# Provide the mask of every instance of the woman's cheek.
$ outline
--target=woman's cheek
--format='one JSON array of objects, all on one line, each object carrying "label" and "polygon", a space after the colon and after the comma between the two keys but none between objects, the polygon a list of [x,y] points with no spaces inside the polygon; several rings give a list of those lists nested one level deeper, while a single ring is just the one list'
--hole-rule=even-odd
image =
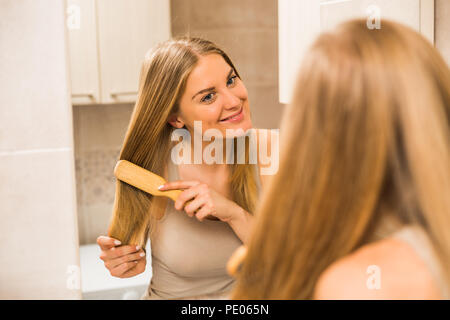
[{"label": "woman's cheek", "polygon": [[212,106],[204,111],[203,116],[204,120],[209,123],[216,124],[220,119],[221,112],[221,108],[219,105],[219,103],[217,103]]},{"label": "woman's cheek", "polygon": [[217,119],[218,115],[216,115],[217,113],[216,108],[202,108],[202,110],[197,111],[193,118],[193,121],[202,121],[202,125],[203,124],[207,122],[210,122]]}]

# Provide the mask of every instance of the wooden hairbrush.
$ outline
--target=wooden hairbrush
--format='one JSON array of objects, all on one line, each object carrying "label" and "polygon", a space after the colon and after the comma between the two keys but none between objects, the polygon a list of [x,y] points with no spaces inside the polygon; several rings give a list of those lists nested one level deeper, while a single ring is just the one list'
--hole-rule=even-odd
[{"label": "wooden hairbrush", "polygon": [[[139,189],[155,196],[161,196],[169,198],[175,201],[182,192],[184,190],[172,190],[162,191],[158,190],[158,187],[168,182],[162,177],[150,171],[130,162],[126,160],[119,160],[116,165],[114,170],[114,174],[116,178],[122,181]],[[207,216],[206,219],[213,220],[219,220],[215,217],[211,216]],[[191,200],[185,203],[188,204]]]}]

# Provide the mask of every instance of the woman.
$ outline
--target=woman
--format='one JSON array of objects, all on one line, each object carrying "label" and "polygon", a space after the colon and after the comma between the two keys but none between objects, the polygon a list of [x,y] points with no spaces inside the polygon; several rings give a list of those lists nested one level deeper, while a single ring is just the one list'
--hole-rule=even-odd
[{"label": "woman", "polygon": [[365,20],[353,20],[319,36],[302,62],[292,101],[282,121],[281,132],[280,170],[265,190],[244,261],[237,275],[237,282],[231,298],[241,299],[449,299],[450,277],[450,159],[449,155],[450,113],[450,71],[438,52],[418,33],[407,27],[384,20],[381,30],[368,30]]},{"label": "woman", "polygon": [[[117,181],[113,216],[107,237],[101,235],[97,241],[102,250],[101,258],[112,275],[121,278],[134,276],[144,271],[146,258],[143,250],[149,234],[151,242],[153,277],[144,298],[151,299],[171,299],[201,297],[206,298],[222,298],[227,296],[234,281],[226,272],[225,265],[232,252],[248,238],[253,218],[252,214],[258,194],[260,179],[255,165],[222,163],[208,164],[204,162],[192,164],[186,163],[177,165],[172,161],[171,152],[176,144],[170,140],[175,129],[187,129],[191,138],[198,134],[202,135],[208,130],[216,130],[226,138],[227,130],[240,130],[244,132],[252,127],[247,91],[229,57],[213,43],[197,38],[182,37],[166,41],[154,47],[147,55],[142,67],[138,97],[119,158],[124,159],[165,177],[169,181],[161,190],[184,189],[175,203],[149,195],[121,181]],[[201,121],[201,130],[196,129],[194,121]],[[190,142],[191,154],[195,154],[194,145]]]}]

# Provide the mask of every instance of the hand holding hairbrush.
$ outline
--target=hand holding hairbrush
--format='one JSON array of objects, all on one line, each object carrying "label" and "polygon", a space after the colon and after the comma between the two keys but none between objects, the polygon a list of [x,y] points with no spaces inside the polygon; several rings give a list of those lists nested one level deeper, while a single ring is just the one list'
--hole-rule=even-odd
[{"label": "hand holding hairbrush", "polygon": [[[162,191],[158,189],[158,187],[167,183],[167,181],[162,177],[150,171],[130,162],[126,160],[119,160],[116,165],[114,171],[116,178],[139,189],[155,196],[161,196],[169,198],[176,202],[178,196],[184,191],[180,189],[176,190],[172,190]],[[205,218],[207,219],[212,220],[220,220],[210,215]],[[190,202],[189,200],[186,204]]]}]

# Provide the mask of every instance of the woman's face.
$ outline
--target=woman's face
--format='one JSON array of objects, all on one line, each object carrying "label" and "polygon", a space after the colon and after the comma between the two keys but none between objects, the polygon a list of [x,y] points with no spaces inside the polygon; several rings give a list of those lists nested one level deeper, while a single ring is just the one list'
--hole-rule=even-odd
[{"label": "woman's face", "polygon": [[191,73],[187,80],[185,91],[180,101],[180,108],[178,113],[170,118],[169,121],[174,127],[179,128],[186,126],[192,135],[194,131],[194,121],[201,121],[202,125],[202,133],[211,128],[220,130],[223,136],[226,137],[226,129],[242,129],[244,132],[252,127],[247,90],[243,83],[236,75],[233,68],[227,64],[221,55],[215,54],[210,54],[205,56],[201,56],[197,65]]}]

